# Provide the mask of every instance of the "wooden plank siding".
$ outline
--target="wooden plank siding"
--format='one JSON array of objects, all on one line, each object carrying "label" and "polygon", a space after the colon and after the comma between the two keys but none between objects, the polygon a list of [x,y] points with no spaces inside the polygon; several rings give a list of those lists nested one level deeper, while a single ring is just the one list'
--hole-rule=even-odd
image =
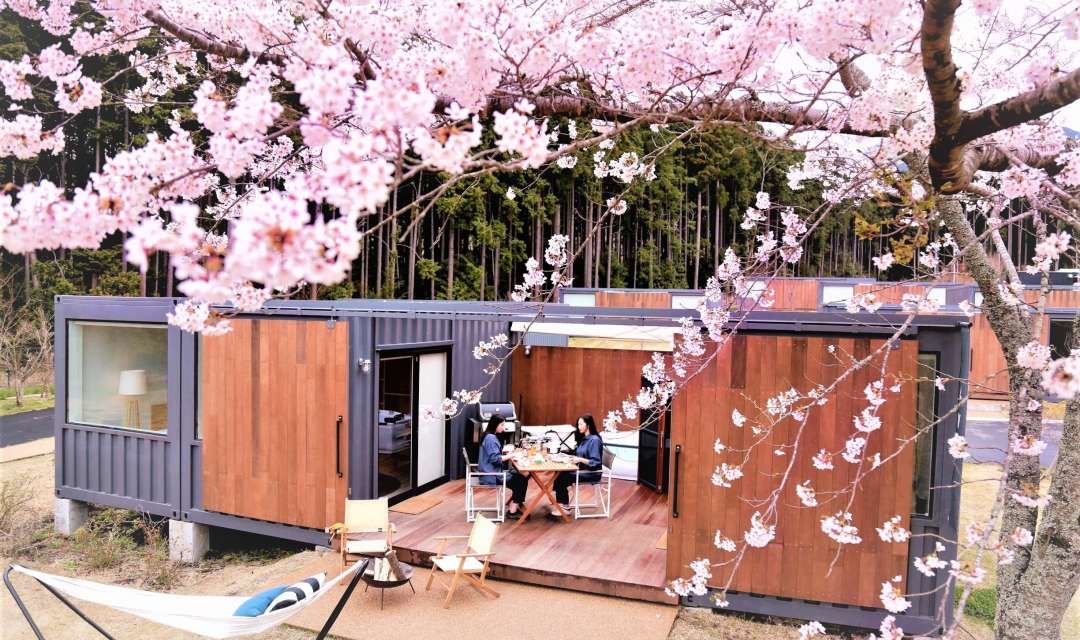
[{"label": "wooden plank siding", "polygon": [[769,310],[777,311],[784,310],[791,310],[812,311],[817,309],[819,297],[819,281],[815,279],[776,278],[769,282],[768,288],[773,292],[774,304]]},{"label": "wooden plank siding", "polygon": [[[755,448],[743,468],[744,474],[729,490],[714,486],[710,478],[720,462],[740,463],[742,453],[714,454],[714,443],[718,439],[732,449],[746,449],[756,437],[749,427],[734,429],[730,415],[735,408],[751,419],[759,418],[768,398],[793,387],[802,391],[835,381],[846,367],[827,349],[833,344],[839,352],[864,358],[884,343],[881,339],[752,334],[735,336],[721,348],[716,360],[673,399],[671,443],[680,446],[678,516],[670,521],[667,570],[669,579],[689,575],[688,562],[701,557],[713,559],[711,586],[723,587],[731,571],[718,563],[733,557],[713,546],[717,530],[740,543],[756,508],[749,501],[766,498],[773,490],[792,457],[774,455],[777,446],[793,442],[798,424],[789,418],[776,427],[763,445]],[[854,430],[851,418],[867,406],[862,389],[880,374],[881,356],[840,383],[828,403],[812,410],[799,444],[800,452],[780,501],[775,539],[763,549],[749,548],[730,587],[734,591],[880,608],[879,585],[897,575],[906,576],[908,544],[884,544],[874,530],[898,513],[907,528],[911,507],[913,451],[910,446],[863,480],[850,509],[845,507],[849,494],[829,500],[829,492],[838,492],[856,477],[856,467],[836,457],[835,471],[813,470],[809,456],[819,450],[840,451]],[[866,458],[894,453],[898,439],[911,437],[915,430],[915,384],[905,384],[899,394],[891,394],[879,411],[883,427],[869,436]],[[864,542],[843,549],[829,577],[825,576],[839,546],[820,530],[820,519],[848,509]],[[918,348],[916,340],[903,340],[899,349],[888,351],[887,376],[916,376]],[[807,479],[818,492],[820,507],[802,508],[793,487]]]},{"label": "wooden plank siding", "polygon": [[651,291],[647,290],[637,291],[626,291],[600,290],[595,293],[595,307],[624,308],[661,309],[671,309],[671,293],[666,291]]},{"label": "wooden plank siding", "polygon": [[[233,332],[201,340],[201,428],[203,440],[203,501],[207,510],[274,522],[321,529],[342,519],[346,496],[348,424],[347,396],[348,372],[348,323],[340,322],[331,328],[321,320],[232,320]],[[340,447],[342,477],[337,476],[336,420],[343,416]]]},{"label": "wooden plank siding", "polygon": [[903,296],[907,294],[922,296],[928,292],[928,286],[920,284],[901,284],[893,282],[877,282],[864,284],[856,284],[854,288],[854,295],[874,294],[878,302],[884,304],[902,304]]},{"label": "wooden plank siding", "polygon": [[651,352],[631,350],[569,348],[532,346],[527,357],[521,348],[513,353],[511,365],[511,400],[515,403],[519,418],[527,425],[571,424],[583,413],[592,413],[599,425],[607,412],[619,408],[624,400],[637,394],[641,387],[641,368],[651,357]]},{"label": "wooden plank siding", "polygon": [[[969,377],[971,383],[970,392],[971,397],[982,399],[1000,399],[1008,396],[1009,386],[1007,366],[1002,349],[985,315],[978,313],[972,318],[971,341],[971,367]],[[1080,309],[1080,290],[1068,289],[1053,289],[1048,292],[1045,302],[1045,309]],[[1049,344],[1050,334],[1050,324],[1049,317],[1044,317],[1038,336],[1039,342],[1044,345]],[[1029,289],[1024,292],[1024,298],[1027,303],[1034,306],[1038,305],[1039,290]]]}]

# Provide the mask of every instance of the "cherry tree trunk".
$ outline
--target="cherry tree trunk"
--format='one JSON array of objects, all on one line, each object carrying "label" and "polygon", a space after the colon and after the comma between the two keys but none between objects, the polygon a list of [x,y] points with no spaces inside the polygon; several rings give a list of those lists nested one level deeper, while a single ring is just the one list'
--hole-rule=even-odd
[{"label": "cherry tree trunk", "polygon": [[[1003,600],[1000,581],[997,619],[995,626],[997,640],[1060,639],[1063,617],[1080,584],[1080,399],[1075,398],[1067,403],[1059,452],[1055,462],[1050,490],[1051,501],[1044,511],[1029,555],[1020,575],[1011,564],[999,569],[999,582],[1003,577],[1011,583],[1011,587]],[[1080,346],[1080,314],[1073,320],[1073,348]],[[1015,456],[1038,462],[1037,457]],[[1007,523],[1003,523],[1003,532],[1011,531]]]}]

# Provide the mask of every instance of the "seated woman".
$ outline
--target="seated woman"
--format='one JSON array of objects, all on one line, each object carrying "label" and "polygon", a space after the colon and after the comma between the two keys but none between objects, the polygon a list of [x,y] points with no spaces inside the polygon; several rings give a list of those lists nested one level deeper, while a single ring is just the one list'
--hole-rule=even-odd
[{"label": "seated woman", "polygon": [[[481,472],[496,473],[505,471],[505,463],[510,459],[511,454],[502,454],[502,445],[497,434],[504,432],[504,419],[501,415],[493,414],[489,420],[482,439],[479,455],[478,467]],[[507,517],[514,519],[520,518],[520,509],[526,497],[527,489],[527,478],[511,470],[507,474],[506,486],[511,490],[512,496],[507,509]],[[486,486],[492,486],[497,484],[497,478],[493,476],[480,476],[479,483]]]},{"label": "seated woman", "polygon": [[[602,466],[603,443],[591,414],[584,414],[577,420],[577,429],[574,434],[577,444],[575,456],[570,457],[572,461],[577,463],[581,471],[580,478],[582,482],[591,482],[599,479]],[[568,487],[574,484],[577,477],[574,471],[566,471],[559,474],[554,483],[554,487],[557,501],[564,512],[570,512],[569,502]],[[551,516],[561,519],[558,514],[552,513]]]}]

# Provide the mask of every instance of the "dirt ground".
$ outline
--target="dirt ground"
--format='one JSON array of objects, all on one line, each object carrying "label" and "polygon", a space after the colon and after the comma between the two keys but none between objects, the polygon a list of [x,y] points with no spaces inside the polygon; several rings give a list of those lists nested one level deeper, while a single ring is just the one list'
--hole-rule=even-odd
[{"label": "dirt ground", "polygon": [[[24,510],[37,524],[39,531],[28,565],[50,572],[78,575],[93,580],[140,587],[139,581],[145,579],[149,561],[133,559],[102,569],[88,568],[81,563],[67,540],[55,535],[51,528],[52,515],[53,455],[46,455],[0,464],[0,480],[19,479],[19,484],[34,488]],[[319,557],[315,552],[292,553],[288,550],[272,549],[217,554],[195,567],[170,566],[169,590],[180,593],[233,595],[257,592],[282,576],[296,573]],[[718,615],[703,609],[682,609],[671,629],[669,640],[767,640],[796,637],[798,623],[787,621],[762,621],[729,614]],[[13,578],[47,638],[91,638],[92,631],[37,585],[22,575]],[[88,606],[87,611],[117,638],[148,637],[167,639],[187,639],[195,636],[156,625],[100,607]],[[975,482],[964,485],[961,514],[961,530],[972,519],[990,511],[995,487],[993,482]],[[5,589],[0,596],[0,616],[3,640],[21,640],[34,638]],[[267,640],[297,640],[314,637],[310,631],[282,626],[255,637]],[[1080,639],[1080,598],[1079,594],[1066,616],[1062,637]],[[966,481],[992,478],[998,471],[996,465],[967,464],[964,475]],[[966,637],[982,640],[992,637],[990,628],[976,622],[968,623]],[[11,561],[0,553],[0,566],[7,566]]]},{"label": "dirt ground", "polygon": [[[193,567],[182,567],[177,570],[175,592],[229,595],[253,593],[261,589],[277,575],[302,566],[308,559],[300,555],[269,559],[263,556],[216,558]],[[14,575],[12,579],[46,638],[81,639],[93,637],[95,633],[36,583],[24,576]],[[54,477],[53,454],[0,464],[0,481],[16,478],[34,487],[29,507],[40,520],[43,532],[51,530]],[[81,578],[118,584],[131,584],[143,568],[131,563],[100,570],[88,570],[75,564],[71,557],[53,537],[46,537],[41,541],[43,549],[34,553],[33,561],[20,560],[40,570],[69,575],[76,571]],[[102,607],[86,605],[88,614],[118,639],[151,637],[166,640],[194,639],[199,637],[154,624]],[[34,639],[6,588],[0,595],[0,616],[3,640]],[[264,640],[297,640],[313,637],[310,632],[283,626],[255,637]],[[0,567],[12,563],[10,558],[0,556]]]}]

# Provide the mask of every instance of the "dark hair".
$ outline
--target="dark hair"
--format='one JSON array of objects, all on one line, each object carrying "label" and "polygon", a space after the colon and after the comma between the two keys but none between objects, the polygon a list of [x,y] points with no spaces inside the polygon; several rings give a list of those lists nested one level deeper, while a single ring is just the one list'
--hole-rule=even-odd
[{"label": "dark hair", "polygon": [[[579,417],[578,421],[584,421],[588,430],[588,435],[593,435],[600,436],[596,426],[594,418],[591,414],[584,414]],[[586,436],[583,436],[577,428],[577,423],[575,423],[574,437],[576,442],[580,444]]]},{"label": "dark hair", "polygon": [[495,413],[489,419],[484,432],[485,435],[490,434],[495,434],[497,427],[505,421],[504,417],[502,415]]}]

